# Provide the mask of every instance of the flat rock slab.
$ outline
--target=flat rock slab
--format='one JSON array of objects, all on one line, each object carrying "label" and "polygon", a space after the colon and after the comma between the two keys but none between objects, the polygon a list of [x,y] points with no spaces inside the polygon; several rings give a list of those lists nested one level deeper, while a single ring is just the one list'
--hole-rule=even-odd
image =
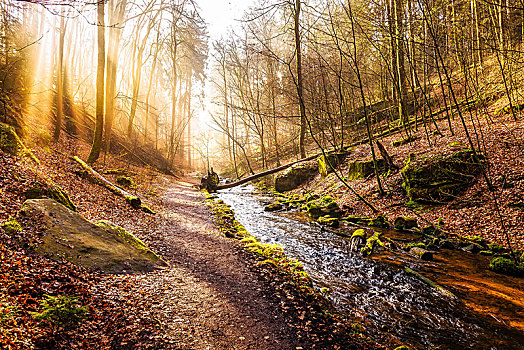
[{"label": "flat rock slab", "polygon": [[[65,258],[73,263],[90,268],[98,268],[107,273],[134,273],[151,271],[168,265],[135,237],[130,234],[124,238],[113,231],[104,229],[87,220],[79,214],[72,211],[61,204],[51,199],[32,199],[26,201],[19,215],[29,218],[34,218],[44,223],[44,231],[43,242],[36,247],[36,251],[55,259]],[[136,245],[129,241],[129,237],[141,243]]]}]

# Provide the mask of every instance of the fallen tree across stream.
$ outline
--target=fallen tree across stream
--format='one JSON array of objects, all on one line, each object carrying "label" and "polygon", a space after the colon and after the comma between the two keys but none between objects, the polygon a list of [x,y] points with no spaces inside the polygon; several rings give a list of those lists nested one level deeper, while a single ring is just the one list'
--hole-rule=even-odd
[{"label": "fallen tree across stream", "polygon": [[304,158],[298,160],[263,172],[252,175],[240,180],[233,182],[216,186],[213,190],[219,190],[226,189],[238,186],[253,180],[284,170],[296,164],[303,162],[312,160],[322,155],[321,153]]}]

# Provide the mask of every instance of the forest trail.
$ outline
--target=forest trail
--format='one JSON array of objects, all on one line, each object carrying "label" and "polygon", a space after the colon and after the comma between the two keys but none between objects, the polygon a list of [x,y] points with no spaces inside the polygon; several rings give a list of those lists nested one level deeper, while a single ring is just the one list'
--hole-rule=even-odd
[{"label": "forest trail", "polygon": [[164,207],[158,214],[164,220],[150,235],[156,249],[171,266],[165,270],[143,275],[127,276],[130,283],[126,292],[132,295],[139,292],[144,305],[143,311],[162,324],[164,341],[172,344],[174,349],[293,349],[310,348],[298,339],[296,330],[286,323],[279,302],[269,286],[257,279],[257,275],[252,272],[241,248],[235,241],[228,240],[218,230],[201,194],[186,180],[170,184],[162,199]]}]

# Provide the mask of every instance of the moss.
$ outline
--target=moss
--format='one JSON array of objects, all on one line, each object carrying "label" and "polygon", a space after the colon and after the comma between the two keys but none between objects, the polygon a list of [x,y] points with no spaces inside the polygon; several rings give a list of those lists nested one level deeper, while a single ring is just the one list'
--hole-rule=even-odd
[{"label": "moss", "polygon": [[116,179],[117,184],[123,187],[128,188],[136,186],[134,180],[131,178],[132,177],[120,175],[122,176],[118,176]]},{"label": "moss", "polygon": [[433,225],[427,225],[421,229],[421,232],[426,235],[436,235],[440,233],[440,231]]},{"label": "moss", "polygon": [[356,229],[351,236],[351,239],[358,237],[360,237],[364,239],[366,239],[366,234],[365,230],[361,229]]},{"label": "moss", "polygon": [[410,243],[403,245],[403,249],[407,251],[408,251],[412,248],[416,247],[419,248],[426,249],[426,244],[422,242],[412,242],[414,243]]},{"label": "moss", "polygon": [[16,219],[12,217],[10,217],[7,221],[3,222],[0,226],[7,234],[12,235],[22,230],[22,228]]},{"label": "moss", "polygon": [[264,207],[264,211],[272,212],[274,211],[281,210],[283,207],[282,203],[278,202],[271,203],[267,205]]},{"label": "moss", "polygon": [[25,146],[12,126],[0,122],[0,149],[5,152],[11,154],[15,156],[25,156],[29,158],[37,164],[41,164],[34,154],[26,147]]},{"label": "moss", "polygon": [[315,176],[318,172],[318,165],[316,161],[306,162],[294,165],[288,169],[284,172],[277,175],[275,179],[275,189],[279,192],[286,192],[296,188],[310,179]]},{"label": "moss", "polygon": [[484,243],[485,245],[485,239],[479,236],[473,235],[466,235],[468,236],[464,236],[463,238],[470,242],[471,242],[483,245]]},{"label": "moss", "polygon": [[[366,178],[374,173],[374,164],[372,159],[365,160],[361,160],[355,161],[349,163],[348,172],[347,178],[351,180],[365,179]],[[381,158],[376,159],[379,170],[381,173],[385,168],[385,161]]]},{"label": "moss", "polygon": [[479,252],[480,255],[489,256],[490,256],[494,254],[493,251],[489,250],[483,250]]},{"label": "moss", "polygon": [[411,201],[440,202],[449,201],[453,199],[470,185],[474,180],[476,175],[480,173],[482,165],[479,160],[484,158],[470,149],[461,149],[450,155],[439,155],[417,161],[409,161],[401,171],[402,176],[404,180],[403,187]]},{"label": "moss", "polygon": [[323,225],[335,228],[339,227],[339,219],[328,216],[323,216],[318,218],[318,222],[322,225]]},{"label": "moss", "polygon": [[393,141],[392,144],[393,147],[398,147],[412,142],[417,140],[419,138],[415,137],[411,136],[412,137],[409,137]]},{"label": "moss", "polygon": [[24,192],[27,199],[35,199],[42,198],[46,197],[52,199],[65,206],[71,210],[76,212],[77,208],[70,198],[67,192],[57,185],[51,182],[48,184],[37,183]]},{"label": "moss", "polygon": [[382,228],[389,228],[389,223],[387,217],[386,217],[383,215],[379,215],[375,218],[370,220],[369,219],[368,226]]},{"label": "moss", "polygon": [[0,123],[0,149],[5,152],[15,156],[19,154],[23,149],[23,145],[15,131],[13,127],[4,123]]},{"label": "moss", "polygon": [[402,345],[402,346],[397,347],[393,350],[409,350],[411,349],[407,346]]},{"label": "moss", "polygon": [[524,277],[524,265],[519,263],[515,263],[513,260],[507,259],[503,257],[496,257],[489,263],[489,269],[495,272],[507,275],[515,276],[520,277]]},{"label": "moss", "polygon": [[318,171],[322,177],[325,177],[332,172],[334,167],[335,168],[344,160],[348,153],[349,152],[343,151],[341,152],[330,152],[325,156],[323,155],[317,158],[318,167]]},{"label": "moss", "polygon": [[341,212],[339,207],[335,200],[329,195],[322,196],[323,197],[309,201],[303,207],[308,213],[311,217],[316,219],[322,216],[328,215],[332,217],[339,217]]},{"label": "moss", "polygon": [[141,204],[140,209],[141,210],[146,213],[154,215],[156,214],[156,212],[152,210],[152,209],[147,206],[143,204]]},{"label": "moss", "polygon": [[142,203],[141,202],[140,198],[135,196],[130,195],[126,195],[124,198],[132,207],[136,209],[140,209]]},{"label": "moss", "polygon": [[372,236],[367,239],[366,244],[365,246],[361,248],[361,252],[364,257],[370,256],[373,252],[377,246],[384,248],[384,244],[381,240],[382,233],[376,232],[372,235]]},{"label": "moss", "polygon": [[408,217],[397,217],[394,221],[394,228],[397,230],[406,230],[411,229],[417,227],[417,220],[416,218]]}]

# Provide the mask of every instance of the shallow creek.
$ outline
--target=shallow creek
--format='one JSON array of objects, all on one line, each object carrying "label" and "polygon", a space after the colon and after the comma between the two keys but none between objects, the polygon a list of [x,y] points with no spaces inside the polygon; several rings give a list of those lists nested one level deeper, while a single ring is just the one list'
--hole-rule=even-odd
[{"label": "shallow creek", "polygon": [[[349,252],[349,239],[321,229],[309,222],[307,215],[298,211],[272,213],[264,211],[264,202],[270,199],[266,196],[255,194],[252,185],[223,191],[217,196],[233,209],[236,218],[251,234],[262,242],[281,245],[288,256],[299,260],[318,288],[326,287],[330,290],[329,297],[341,313],[352,319],[359,319],[372,333],[381,334],[387,333],[416,348],[429,349],[524,349],[524,282],[520,279],[495,274],[488,270],[489,258],[464,252],[444,249],[435,254],[433,262],[423,262],[400,252],[387,252],[365,259],[358,254]],[[417,278],[405,272],[406,266],[433,280],[454,294],[456,298],[444,295]],[[416,239],[418,235],[383,229],[384,235],[400,242]],[[338,230],[349,235],[358,227],[344,225]]]}]

